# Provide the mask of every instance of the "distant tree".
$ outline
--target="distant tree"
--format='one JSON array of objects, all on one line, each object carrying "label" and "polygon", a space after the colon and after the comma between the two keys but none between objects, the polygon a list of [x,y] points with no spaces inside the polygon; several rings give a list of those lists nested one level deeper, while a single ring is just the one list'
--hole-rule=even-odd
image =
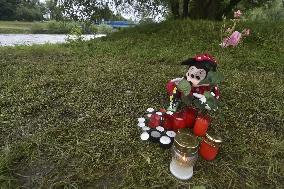
[{"label": "distant tree", "polygon": [[37,20],[41,20],[43,19],[44,9],[45,11],[43,4],[38,1],[40,0],[0,0],[0,20],[26,20],[30,21]]},{"label": "distant tree", "polygon": [[143,19],[143,14],[151,15],[151,18],[161,14],[170,13],[173,18],[176,19],[192,18],[193,19],[221,19],[223,15],[231,15],[233,9],[237,8],[239,4],[242,4],[244,8],[248,8],[252,7],[259,6],[271,0],[132,0],[134,1],[126,0],[60,0],[64,9],[64,14],[71,18],[76,20],[85,19],[93,20],[108,19],[113,17],[112,9],[114,8],[118,11],[126,12],[134,9],[135,15],[140,15]]},{"label": "distant tree", "polygon": [[15,19],[15,14],[16,8],[19,3],[19,1],[17,0],[0,0],[0,20],[11,20]]},{"label": "distant tree", "polygon": [[63,5],[62,7],[59,0],[47,0],[45,4],[47,10],[47,14],[49,15],[51,20],[55,20],[60,21],[58,20],[63,20],[64,16],[63,18],[63,9],[62,11]]}]

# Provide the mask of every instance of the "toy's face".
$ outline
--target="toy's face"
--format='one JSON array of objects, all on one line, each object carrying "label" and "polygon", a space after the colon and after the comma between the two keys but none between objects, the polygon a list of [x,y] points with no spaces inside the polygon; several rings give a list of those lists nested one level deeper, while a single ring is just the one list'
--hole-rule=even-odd
[{"label": "toy's face", "polygon": [[189,82],[191,82],[194,87],[197,86],[198,86],[199,82],[206,78],[207,72],[206,74],[206,70],[203,69],[199,69],[194,66],[191,66],[188,70],[187,74],[186,72],[186,77]]}]

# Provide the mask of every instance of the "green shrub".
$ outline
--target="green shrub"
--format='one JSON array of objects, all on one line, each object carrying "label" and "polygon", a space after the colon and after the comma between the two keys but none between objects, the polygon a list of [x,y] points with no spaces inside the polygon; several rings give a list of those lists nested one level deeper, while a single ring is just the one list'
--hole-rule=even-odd
[{"label": "green shrub", "polygon": [[74,22],[70,22],[58,21],[60,22],[56,21],[50,21],[47,26],[48,30],[48,33],[57,34],[65,34],[70,33],[71,29],[77,24]]},{"label": "green shrub", "polygon": [[266,4],[266,5],[262,7],[254,8],[253,10],[249,11],[246,17],[250,20],[253,21],[284,21],[284,6],[282,1],[280,0],[275,0],[270,4]]},{"label": "green shrub", "polygon": [[41,23],[36,23],[32,25],[31,28],[31,32],[35,34],[39,34],[48,33],[48,31],[45,25]]},{"label": "green shrub", "polygon": [[36,20],[37,21],[43,20],[43,16],[40,10],[36,8],[32,8],[25,6],[19,6],[16,10],[15,17],[17,20],[34,21]]},{"label": "green shrub", "polygon": [[98,33],[103,34],[110,34],[113,30],[114,29],[110,26],[105,24],[101,24],[97,26],[98,30],[97,29]]}]

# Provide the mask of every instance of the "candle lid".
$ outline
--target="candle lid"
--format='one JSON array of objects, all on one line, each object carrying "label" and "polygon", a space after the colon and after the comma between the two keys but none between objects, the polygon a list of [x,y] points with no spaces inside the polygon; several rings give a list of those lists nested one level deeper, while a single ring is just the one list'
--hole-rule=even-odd
[{"label": "candle lid", "polygon": [[180,151],[184,153],[188,153],[192,154],[196,153],[198,149],[199,143],[196,137],[189,133],[185,133],[181,132],[183,133],[177,133],[176,138],[175,136],[174,144],[176,148]]},{"label": "candle lid", "polygon": [[216,134],[216,133],[211,130],[212,131],[208,131],[206,134],[206,138],[207,138],[211,141],[215,143],[222,143],[223,141],[221,137]]}]

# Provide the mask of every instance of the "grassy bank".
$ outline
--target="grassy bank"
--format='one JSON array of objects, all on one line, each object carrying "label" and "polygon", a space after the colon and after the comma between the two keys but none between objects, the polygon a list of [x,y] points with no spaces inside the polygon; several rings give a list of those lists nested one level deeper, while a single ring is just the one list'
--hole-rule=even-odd
[{"label": "grassy bank", "polygon": [[[283,97],[284,91],[284,73],[283,58],[284,25],[276,23],[246,23],[252,30],[252,36],[237,48],[220,51],[219,30],[221,23],[189,21],[185,20],[133,28],[73,47],[69,45],[64,45],[5,48],[0,48],[0,66],[1,80],[0,105],[1,109],[0,120],[0,143],[1,147],[0,168],[0,184],[2,188],[14,188],[18,186],[29,188],[186,188],[194,186],[204,186],[208,188],[284,188],[284,159]],[[221,94],[225,104],[222,108],[226,120],[214,119],[212,127],[219,131],[224,140],[219,156],[215,161],[209,162],[199,159],[195,167],[194,177],[189,181],[178,181],[169,173],[170,151],[161,149],[151,143],[140,142],[136,119],[149,107],[160,108],[166,96],[165,85],[168,80],[183,75],[186,69],[179,62],[204,50],[215,55],[220,61],[219,66],[226,78],[221,88]]]},{"label": "grassy bank", "polygon": [[59,21],[36,22],[28,22],[8,21],[0,21],[0,34],[67,34],[74,33],[74,31],[79,31],[84,34],[92,34],[96,33],[103,34],[108,34],[114,31],[114,29],[110,26],[104,24],[98,25],[88,25],[84,23],[75,22]]},{"label": "grassy bank", "polygon": [[0,33],[5,34],[11,34],[9,33],[16,34],[25,34],[32,33],[32,27],[35,25],[40,25],[44,26],[45,25],[44,23],[36,22],[28,22],[10,21],[0,21]]}]

